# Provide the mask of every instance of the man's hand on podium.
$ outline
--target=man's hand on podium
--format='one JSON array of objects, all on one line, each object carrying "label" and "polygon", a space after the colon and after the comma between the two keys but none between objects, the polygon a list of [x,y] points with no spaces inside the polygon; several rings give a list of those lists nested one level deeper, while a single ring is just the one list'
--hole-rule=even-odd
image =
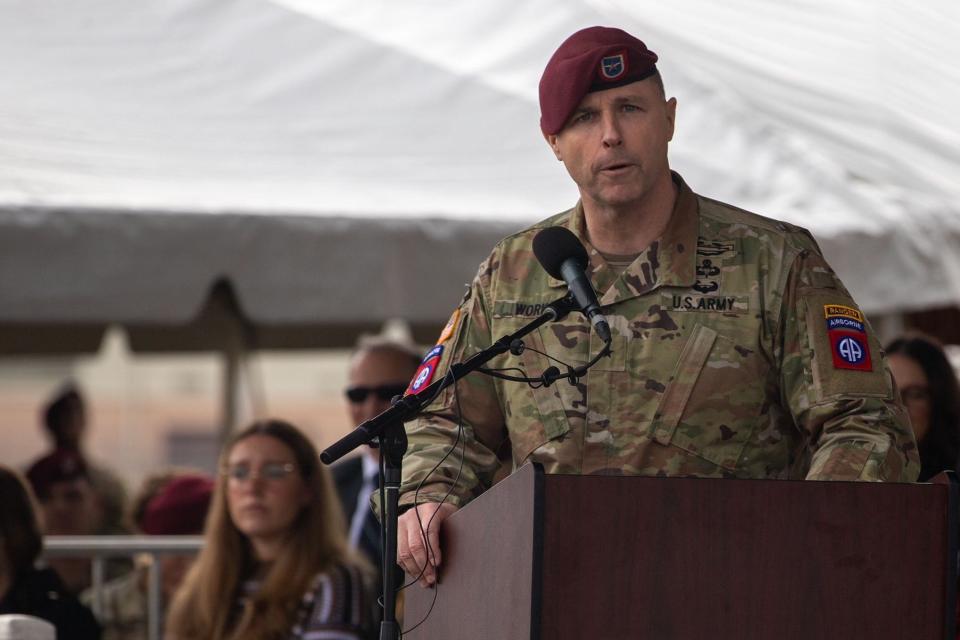
[{"label": "man's hand on podium", "polygon": [[[417,576],[421,574],[419,582],[422,587],[429,587],[436,583],[437,570],[441,562],[441,553],[439,541],[439,532],[443,521],[458,509],[454,505],[447,503],[426,503],[406,511],[398,520],[398,530],[397,553],[398,564],[410,575]],[[428,537],[424,540],[424,531]]]}]

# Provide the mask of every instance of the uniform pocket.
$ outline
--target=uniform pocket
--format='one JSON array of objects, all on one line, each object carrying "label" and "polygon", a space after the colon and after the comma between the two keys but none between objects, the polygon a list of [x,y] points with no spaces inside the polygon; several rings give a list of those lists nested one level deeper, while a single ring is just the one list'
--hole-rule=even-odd
[{"label": "uniform pocket", "polygon": [[734,470],[757,422],[764,399],[764,378],[757,354],[725,337],[712,328],[697,323],[686,343],[655,413],[650,432],[652,440],[662,445],[677,447],[728,470]]},{"label": "uniform pocket", "polygon": [[[534,451],[552,441],[563,438],[571,429],[566,415],[574,400],[569,396],[573,391],[565,380],[560,380],[547,387],[536,385],[532,387],[522,383],[506,382],[500,387],[508,400],[506,404],[506,420],[513,451],[514,465],[518,467],[524,463]],[[561,326],[548,329],[542,327],[523,338],[527,348],[517,357],[507,355],[507,361],[515,365],[519,363],[527,376],[534,377],[539,376],[549,367],[555,364],[541,353],[546,353],[577,366],[578,353],[569,354],[558,341],[557,334],[564,341],[568,340],[577,341],[577,333]],[[522,325],[517,321],[498,326],[501,333],[514,332]]]}]

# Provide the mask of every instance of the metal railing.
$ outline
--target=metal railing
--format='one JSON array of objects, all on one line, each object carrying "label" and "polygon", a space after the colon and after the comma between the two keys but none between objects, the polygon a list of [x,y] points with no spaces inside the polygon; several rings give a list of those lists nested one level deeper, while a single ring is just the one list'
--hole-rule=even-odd
[{"label": "metal railing", "polygon": [[118,557],[133,557],[146,554],[151,557],[148,573],[147,604],[147,631],[149,640],[160,640],[161,612],[161,569],[156,557],[163,555],[183,555],[196,554],[202,546],[203,536],[46,536],[44,540],[44,558],[91,557],[93,605],[94,614],[99,618],[102,612],[102,594],[105,573],[104,568],[106,559]]}]

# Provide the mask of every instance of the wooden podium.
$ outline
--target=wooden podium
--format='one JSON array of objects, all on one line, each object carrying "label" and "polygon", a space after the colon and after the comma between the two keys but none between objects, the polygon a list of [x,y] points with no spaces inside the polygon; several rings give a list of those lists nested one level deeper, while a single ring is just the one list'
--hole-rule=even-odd
[{"label": "wooden podium", "polygon": [[953,640],[956,596],[957,484],[943,473],[934,484],[906,484],[547,475],[536,465],[527,465],[446,520],[442,533],[443,565],[437,589],[407,588],[403,628],[408,629],[426,616],[425,623],[403,636],[412,640],[628,639],[730,640]]}]

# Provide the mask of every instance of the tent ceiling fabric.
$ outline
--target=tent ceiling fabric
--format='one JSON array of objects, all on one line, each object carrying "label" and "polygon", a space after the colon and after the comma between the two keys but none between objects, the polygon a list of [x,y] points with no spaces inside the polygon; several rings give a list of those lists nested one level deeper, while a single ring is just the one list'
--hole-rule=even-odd
[{"label": "tent ceiling fabric", "polygon": [[66,4],[8,0],[0,4],[0,303],[0,325],[121,323],[129,326],[182,327],[198,317],[215,282],[229,282],[244,322],[275,331],[369,324],[397,315],[424,326],[442,323],[495,238],[575,203],[576,190],[539,135],[536,86],[542,67],[561,39],[590,24],[617,24],[641,36],[659,55],[668,91],[679,99],[678,133],[671,150],[672,164],[698,192],[810,228],[847,284],[867,312],[917,309],[960,302],[960,89],[960,4],[939,0],[911,8],[887,2],[787,3],[687,0],[653,6],[621,1],[493,0],[477,3],[220,0],[92,0]]},{"label": "tent ceiling fabric", "polygon": [[[179,339],[185,349],[198,349],[204,334],[213,348],[222,332],[217,324],[207,324],[202,318],[236,317],[252,331],[250,343],[262,347],[348,346],[353,340],[341,328],[373,329],[386,318],[400,317],[417,327],[437,327],[446,320],[495,240],[516,229],[516,225],[443,220],[359,220],[298,216],[143,214],[131,226],[128,214],[31,210],[5,216],[19,221],[0,232],[0,300],[17,300],[16,305],[0,305],[0,325],[26,326],[31,322],[90,325],[121,324],[131,329],[131,347],[148,350],[174,348]],[[218,285],[229,289],[231,301],[210,311],[211,293]],[[26,347],[0,344],[0,353],[24,351]],[[160,335],[166,326],[173,335],[165,339]]]}]

